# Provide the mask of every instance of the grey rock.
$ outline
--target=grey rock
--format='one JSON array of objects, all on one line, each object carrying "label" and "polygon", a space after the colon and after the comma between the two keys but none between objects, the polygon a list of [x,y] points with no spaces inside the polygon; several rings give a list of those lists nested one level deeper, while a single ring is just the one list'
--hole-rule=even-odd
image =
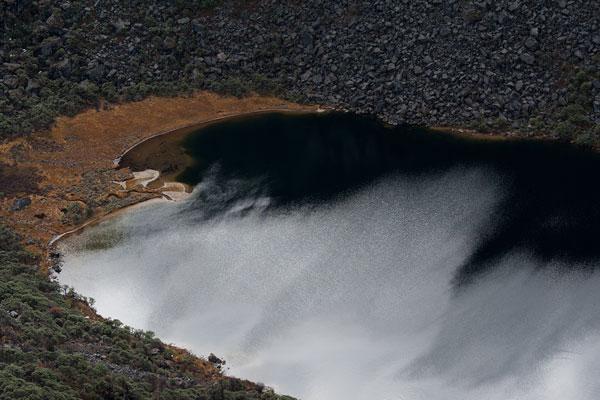
[{"label": "grey rock", "polygon": [[225,361],[217,357],[215,354],[211,353],[210,353],[208,357],[208,361],[211,363],[216,364],[225,364]]},{"label": "grey rock", "polygon": [[192,31],[195,33],[201,33],[203,28],[201,23],[199,20],[195,19],[193,20],[192,21]]},{"label": "grey rock", "polygon": [[515,85],[515,89],[518,91],[521,91],[523,87],[523,81],[519,80]]},{"label": "grey rock", "polygon": [[313,38],[312,34],[309,33],[311,32],[304,32],[301,37],[302,43],[305,46],[303,47],[308,47],[313,45]]},{"label": "grey rock", "polygon": [[46,23],[50,28],[59,29],[64,27],[64,21],[61,14],[60,13],[55,11],[50,16],[46,21]]},{"label": "grey rock", "polygon": [[522,53],[521,55],[520,53],[519,59],[523,62],[529,65],[531,65],[535,63],[535,58],[532,54],[528,53]]},{"label": "grey rock", "polygon": [[164,39],[163,43],[163,47],[166,49],[171,50],[177,47],[177,42],[175,38],[173,37],[168,37]]},{"label": "grey rock", "polygon": [[18,89],[12,89],[8,91],[8,97],[13,100],[19,102],[23,99],[24,95],[23,90],[20,88],[16,88]]},{"label": "grey rock", "polygon": [[25,198],[21,198],[15,199],[11,207],[11,211],[18,211],[22,210],[27,207],[31,204],[31,199],[28,197],[23,197]]},{"label": "grey rock", "polygon": [[36,94],[38,93],[40,88],[40,82],[34,79],[28,79],[28,81],[25,91],[29,94]]},{"label": "grey rock", "polygon": [[84,80],[78,84],[79,88],[86,92],[92,92],[96,90],[97,89],[97,85],[96,85],[92,82],[88,80]]},{"label": "grey rock", "polygon": [[115,21],[111,22],[111,25],[113,29],[116,33],[120,33],[126,28],[126,24],[125,21],[120,18],[119,18]]},{"label": "grey rock", "polygon": [[70,77],[72,72],[71,67],[71,63],[69,58],[65,58],[54,65],[55,68],[59,71],[62,76],[66,77]]},{"label": "grey rock", "polygon": [[19,80],[17,76],[15,75],[5,75],[2,81],[8,88],[13,89],[17,88],[19,85]]},{"label": "grey rock", "polygon": [[220,62],[225,62],[227,59],[227,55],[225,53],[221,52],[219,52],[216,57],[217,61]]},{"label": "grey rock", "polygon": [[59,37],[53,36],[54,37],[49,37],[43,40],[41,44],[40,44],[38,48],[42,56],[47,57],[53,54],[55,50],[59,47],[61,43],[61,39]]},{"label": "grey rock", "polygon": [[537,48],[538,47],[538,43],[537,40],[530,36],[530,37],[527,38],[524,44],[529,50],[533,50]]},{"label": "grey rock", "polygon": [[2,66],[7,70],[11,72],[15,71],[21,68],[22,66],[21,64],[17,63],[3,63]]},{"label": "grey rock", "polygon": [[101,81],[104,76],[106,72],[106,69],[104,65],[100,63],[94,63],[91,68],[89,68],[87,72],[87,76],[91,79],[95,81]]}]

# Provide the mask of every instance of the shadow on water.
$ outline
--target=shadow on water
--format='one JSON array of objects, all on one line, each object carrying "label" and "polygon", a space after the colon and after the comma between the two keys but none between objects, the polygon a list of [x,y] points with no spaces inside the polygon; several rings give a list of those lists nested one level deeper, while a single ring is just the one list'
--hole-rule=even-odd
[{"label": "shadow on water", "polygon": [[[507,253],[515,251],[529,251],[541,261],[573,261],[563,265],[593,266],[588,262],[600,257],[600,158],[598,154],[562,144],[533,141],[493,141],[460,137],[409,126],[390,128],[375,120],[347,114],[332,113],[321,115],[288,116],[280,114],[261,115],[212,125],[188,136],[184,143],[185,150],[196,162],[180,174],[179,179],[193,185],[209,180],[204,178],[210,175],[211,190],[198,194],[195,206],[183,212],[190,213],[190,218],[213,219],[242,201],[250,210],[259,204],[269,211],[318,204],[345,197],[368,184],[383,177],[423,178],[457,168],[480,167],[491,169],[505,191],[505,195],[480,233],[473,254],[456,273],[455,284],[462,285],[485,272]],[[259,199],[269,199],[267,204]]]}]

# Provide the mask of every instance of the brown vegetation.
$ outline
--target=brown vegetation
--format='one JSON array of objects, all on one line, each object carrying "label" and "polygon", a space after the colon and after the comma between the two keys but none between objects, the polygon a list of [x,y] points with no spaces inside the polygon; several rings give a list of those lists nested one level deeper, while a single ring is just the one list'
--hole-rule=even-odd
[{"label": "brown vegetation", "polygon": [[[29,250],[37,254],[44,253],[49,239],[82,223],[90,216],[97,218],[114,210],[155,197],[161,197],[155,189],[144,190],[138,187],[126,192],[112,182],[126,178],[131,174],[128,169],[116,170],[114,160],[134,145],[157,134],[185,128],[189,129],[204,122],[229,116],[271,110],[314,110],[315,107],[301,106],[271,98],[252,96],[241,99],[219,96],[205,91],[186,97],[164,98],[153,97],[137,102],[114,106],[109,109],[89,110],[74,117],[60,117],[51,131],[39,133],[34,137],[20,137],[0,145],[0,184],[2,195],[0,216],[23,237]],[[15,200],[24,197],[31,198],[31,204],[18,211],[11,210]]]}]

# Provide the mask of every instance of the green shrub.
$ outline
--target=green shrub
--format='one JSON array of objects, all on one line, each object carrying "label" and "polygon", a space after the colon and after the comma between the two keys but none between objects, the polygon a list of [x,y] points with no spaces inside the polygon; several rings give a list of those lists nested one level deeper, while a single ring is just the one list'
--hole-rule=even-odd
[{"label": "green shrub", "polygon": [[108,82],[103,84],[100,89],[101,96],[105,99],[109,101],[114,102],[118,101],[118,95],[117,90],[113,83]]},{"label": "green shrub", "polygon": [[4,225],[0,223],[0,251],[8,252],[15,251],[20,251],[20,242],[19,244],[20,239],[18,235]]},{"label": "green shrub", "polygon": [[542,117],[541,116],[538,116],[530,118],[528,125],[533,132],[539,132],[544,130],[545,128],[545,123]]},{"label": "green shrub", "polygon": [[252,75],[249,80],[249,83],[252,91],[260,95],[267,95],[276,96],[283,92],[283,87],[279,83],[274,80],[257,73]]},{"label": "green shrub", "polygon": [[565,121],[558,123],[555,128],[554,131],[560,138],[569,138],[573,136],[576,131],[576,127],[570,122],[568,121]]},{"label": "green shrub", "polygon": [[249,94],[251,90],[247,82],[243,81],[239,76],[234,78],[228,78],[222,81],[212,83],[211,89],[218,93],[231,96],[238,97],[242,97]]},{"label": "green shrub", "polygon": [[63,224],[67,224],[76,225],[80,224],[92,215],[92,210],[88,207],[77,202],[73,202],[65,208],[61,210],[63,213],[61,220]]},{"label": "green shrub", "polygon": [[576,135],[576,136],[574,140],[575,143],[580,145],[589,146],[597,145],[599,142],[599,140],[598,136],[594,135],[593,134],[588,132],[589,133],[583,133]]}]

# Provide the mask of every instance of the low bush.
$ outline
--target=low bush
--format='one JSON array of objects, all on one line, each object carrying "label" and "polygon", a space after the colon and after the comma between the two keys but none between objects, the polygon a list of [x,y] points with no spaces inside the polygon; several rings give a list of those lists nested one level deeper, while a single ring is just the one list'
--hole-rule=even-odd
[{"label": "low bush", "polygon": [[65,224],[72,225],[78,225],[80,224],[92,215],[92,210],[88,207],[77,202],[73,202],[65,208],[61,210],[63,214],[61,221]]}]

